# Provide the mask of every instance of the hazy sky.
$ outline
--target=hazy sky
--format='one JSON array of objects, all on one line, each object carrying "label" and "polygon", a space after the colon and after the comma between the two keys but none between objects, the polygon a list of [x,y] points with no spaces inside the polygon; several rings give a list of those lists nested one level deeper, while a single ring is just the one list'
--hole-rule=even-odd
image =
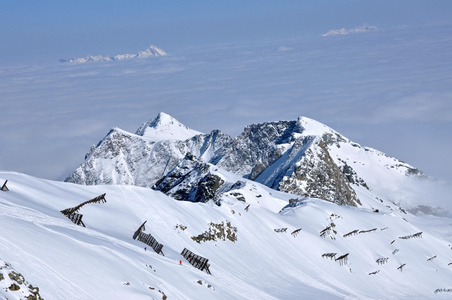
[{"label": "hazy sky", "polygon": [[[114,126],[133,132],[143,123],[164,111],[194,129],[205,132],[216,128],[234,136],[238,135],[245,125],[258,122],[295,119],[303,115],[324,123],[356,142],[374,148],[412,164],[432,176],[452,182],[452,46],[452,1],[280,1],[0,1],[0,168],[50,179],[62,179],[83,161],[84,154]],[[64,64],[57,60],[90,55],[109,55],[132,53],[146,49],[151,43],[167,51],[168,56],[136,60],[79,64]],[[349,30],[366,24],[377,27],[376,31],[322,37],[322,33],[343,28]]]}]

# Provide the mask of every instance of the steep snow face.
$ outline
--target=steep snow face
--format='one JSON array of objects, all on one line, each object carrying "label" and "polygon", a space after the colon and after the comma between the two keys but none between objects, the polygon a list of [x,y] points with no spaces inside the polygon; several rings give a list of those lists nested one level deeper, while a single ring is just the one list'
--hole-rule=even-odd
[{"label": "steep snow face", "polygon": [[229,135],[225,134],[218,130],[214,130],[208,134],[203,134],[197,135],[193,137],[185,142],[187,151],[193,154],[204,162],[211,162],[217,157],[221,156],[220,152],[224,149],[229,147],[233,140]]},{"label": "steep snow face", "polygon": [[150,139],[155,142],[165,140],[184,140],[203,133],[191,129],[181,123],[171,116],[162,112],[161,111],[156,118],[148,122],[143,124],[136,132],[136,134]]},{"label": "steep snow face", "polygon": [[304,136],[317,136],[321,137],[326,134],[329,134],[334,135],[339,139],[343,141],[350,141],[344,137],[334,130],[324,124],[321,123],[317,121],[306,117],[302,116],[297,119],[297,124],[300,129],[301,127],[301,131]]},{"label": "steep snow face", "polygon": [[390,157],[380,151],[368,147],[364,147],[349,140],[336,132],[328,132],[321,137],[331,157],[347,178],[356,192],[370,193],[377,201],[385,200],[402,206],[406,208],[414,208],[418,205],[425,205],[429,207],[437,205],[433,199],[429,200],[427,195],[432,193],[441,186],[429,178],[422,172],[414,167],[404,162],[392,157]]},{"label": "steep snow face", "polygon": [[92,151],[87,157],[84,163],[73,172],[65,181],[88,185],[99,184],[118,184],[135,185],[147,187],[151,187],[154,183],[174,167],[185,155],[184,145],[180,141],[164,140],[156,142],[124,131],[114,127],[110,132]]},{"label": "steep snow face", "polygon": [[[8,180],[8,192],[0,192],[0,250],[1,260],[8,263],[29,282],[38,288],[43,299],[161,299],[165,296],[170,299],[449,299],[452,279],[452,232],[449,219],[418,217],[400,211],[391,203],[375,203],[375,210],[338,205],[317,199],[304,198],[276,191],[218,168],[217,174],[226,182],[235,182],[237,178],[243,183],[221,195],[221,207],[212,203],[195,203],[175,200],[159,192],[147,188],[105,185],[85,186],[45,180],[10,172],[0,172],[0,181]],[[80,210],[86,228],[74,224],[59,211],[74,206],[105,193],[107,202],[102,204],[88,204]],[[133,234],[145,220],[147,230],[163,247],[164,256],[154,253],[150,247],[132,238]],[[194,268],[180,254],[184,248],[209,259],[211,275]],[[0,298],[19,299],[8,287],[12,282],[0,279]]]}]

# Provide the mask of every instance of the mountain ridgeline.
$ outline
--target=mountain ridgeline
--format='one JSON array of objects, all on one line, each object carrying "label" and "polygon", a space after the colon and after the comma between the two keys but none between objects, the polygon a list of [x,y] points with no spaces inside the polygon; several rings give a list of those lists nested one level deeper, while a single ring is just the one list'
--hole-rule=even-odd
[{"label": "mountain ridgeline", "polygon": [[217,129],[206,134],[190,129],[165,113],[160,113],[155,119],[143,124],[134,134],[114,127],[96,146],[91,148],[84,161],[65,181],[86,185],[105,184],[122,184],[153,188],[161,191],[179,200],[202,202],[218,199],[218,195],[239,186],[241,182],[230,182],[220,176],[215,174],[215,170],[222,169],[247,179],[261,183],[273,189],[303,197],[318,198],[341,205],[363,206],[360,195],[366,195],[378,200],[384,199],[395,203],[398,199],[398,189],[380,185],[383,177],[385,182],[400,182],[413,177],[426,177],[421,171],[399,160],[390,157],[379,151],[365,147],[351,141],[329,127],[306,117],[301,117],[293,121],[269,122],[247,126],[239,137],[233,138]]}]

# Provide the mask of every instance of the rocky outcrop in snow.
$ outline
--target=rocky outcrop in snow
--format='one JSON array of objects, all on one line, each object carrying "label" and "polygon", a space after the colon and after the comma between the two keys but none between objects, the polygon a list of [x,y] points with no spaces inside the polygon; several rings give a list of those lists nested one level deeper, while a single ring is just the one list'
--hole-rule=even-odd
[{"label": "rocky outcrop in snow", "polygon": [[18,273],[11,265],[5,262],[0,259],[0,296],[6,297],[3,299],[19,299],[40,300],[44,299],[39,295],[39,288],[32,285],[27,282],[22,274]]},{"label": "rocky outcrop in snow", "polygon": [[166,194],[177,200],[182,200],[194,202],[206,202],[215,198],[217,194],[217,192],[224,183],[221,177],[211,172],[211,165],[202,162],[190,153],[188,153],[180,163],[157,182],[153,188]]}]

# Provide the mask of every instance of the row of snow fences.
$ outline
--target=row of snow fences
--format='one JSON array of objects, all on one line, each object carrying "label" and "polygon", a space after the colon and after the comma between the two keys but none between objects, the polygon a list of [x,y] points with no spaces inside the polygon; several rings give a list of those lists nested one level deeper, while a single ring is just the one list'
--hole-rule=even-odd
[{"label": "row of snow fences", "polygon": [[92,203],[105,203],[106,201],[105,197],[106,193],[103,194],[92,199],[88,201],[82,203],[74,207],[65,209],[60,211],[63,214],[67,217],[74,223],[77,225],[81,225],[84,227],[86,227],[82,220],[83,215],[78,213],[77,213],[84,205]]},{"label": "row of snow fences", "polygon": [[9,180],[6,180],[1,188],[1,190],[7,192],[5,191],[9,191],[9,190],[6,185],[8,181]]},{"label": "row of snow fences", "polygon": [[442,289],[438,289],[434,291],[435,294],[440,293],[452,293],[452,289],[440,288]]},{"label": "row of snow fences", "polygon": [[[133,238],[142,242],[152,247],[155,252],[163,255],[162,251],[163,245],[157,242],[155,238],[150,234],[144,233],[146,221],[134,232]],[[181,254],[190,264],[202,271],[206,271],[209,274],[211,274],[209,268],[208,259],[201,256],[195,254],[188,249],[184,248]]]},{"label": "row of snow fences", "polygon": [[190,264],[202,271],[206,271],[209,275],[211,274],[209,268],[208,259],[201,256],[195,254],[189,250],[185,248],[184,248],[181,254]]},{"label": "row of snow fences", "polygon": [[326,258],[330,258],[332,260],[338,261],[341,266],[345,264],[347,264],[348,257],[349,253],[347,253],[336,258],[335,257],[337,253],[325,253],[321,255],[323,256],[321,257]]}]

